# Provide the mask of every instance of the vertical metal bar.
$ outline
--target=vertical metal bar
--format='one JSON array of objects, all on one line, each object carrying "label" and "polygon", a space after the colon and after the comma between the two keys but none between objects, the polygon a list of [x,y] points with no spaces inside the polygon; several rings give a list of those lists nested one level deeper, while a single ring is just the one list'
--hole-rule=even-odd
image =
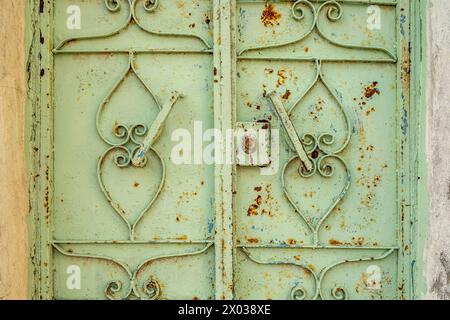
[{"label": "vertical metal bar", "polygon": [[426,18],[427,0],[416,0],[411,2],[410,13],[412,21],[411,36],[412,60],[411,79],[411,107],[414,120],[413,133],[411,136],[416,140],[411,142],[411,146],[414,146],[413,154],[410,160],[412,173],[414,178],[411,183],[412,188],[411,197],[413,201],[411,212],[413,222],[411,226],[411,240],[414,244],[411,260],[411,299],[422,299],[426,288],[426,280],[424,274],[424,264],[423,253],[426,234],[424,226],[427,225],[428,199],[426,161],[424,161],[426,156],[426,133],[423,125],[426,121],[426,96],[424,92],[427,71],[426,64],[427,57],[426,56]]},{"label": "vertical metal bar", "polygon": [[[216,300],[229,300],[233,298],[233,212],[232,199],[233,165],[227,160],[230,156],[226,154],[226,150],[234,150],[233,141],[226,141],[220,150],[223,164],[216,164],[215,173],[215,275]],[[214,0],[214,122],[215,128],[221,130],[223,136],[226,136],[226,131],[232,129],[233,119],[233,52],[234,48],[232,30],[232,9],[235,5],[235,0]]]},{"label": "vertical metal bar", "polygon": [[40,270],[40,280],[37,299],[49,299],[53,298],[52,252],[51,243],[52,238],[53,184],[53,67],[52,44],[53,46],[51,27],[53,24],[52,18],[53,8],[53,0],[44,1],[35,1],[34,6],[38,8],[39,22],[38,24],[39,32],[45,35],[39,46],[40,58],[40,63],[34,66],[39,69],[40,78],[35,87],[39,89],[36,115],[39,127],[36,139],[39,139],[38,163],[39,181],[37,185],[36,202],[37,206],[36,217],[39,241],[35,249],[39,257],[38,261]]},{"label": "vertical metal bar", "polygon": [[410,255],[412,243],[410,243],[411,203],[411,193],[410,150],[411,136],[410,83],[410,75],[409,71],[411,67],[410,52],[410,2],[406,0],[400,0],[396,7],[397,28],[396,32],[397,36],[397,54],[398,58],[397,65],[397,119],[398,123],[397,128],[397,164],[398,168],[397,173],[397,195],[398,217],[398,246],[400,247],[398,263],[398,277],[399,299],[411,299],[411,290],[411,264]]}]

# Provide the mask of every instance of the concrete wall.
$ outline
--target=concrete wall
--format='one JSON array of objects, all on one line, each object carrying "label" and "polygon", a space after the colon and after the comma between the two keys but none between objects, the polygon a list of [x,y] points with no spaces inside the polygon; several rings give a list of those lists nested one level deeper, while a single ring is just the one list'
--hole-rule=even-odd
[{"label": "concrete wall", "polygon": [[428,63],[427,96],[427,133],[429,212],[429,226],[426,247],[424,256],[425,262],[425,277],[427,281],[427,292],[425,297],[429,299],[450,299],[450,0],[432,0],[430,2],[427,26],[428,32]]},{"label": "concrete wall", "polygon": [[26,215],[28,210],[27,185],[25,180],[24,149],[24,115],[25,91],[24,54],[24,1],[10,0],[0,0],[0,137],[0,144],[1,148],[0,157],[0,299],[21,299],[26,298],[27,294],[28,259],[27,246],[28,239],[26,233]]},{"label": "concrete wall", "polygon": [[[0,87],[0,144],[2,148],[0,155],[0,299],[21,299],[27,296],[27,271],[28,263],[27,254],[26,215],[28,209],[27,188],[25,178],[24,153],[24,107],[25,91],[23,30],[24,26],[24,0],[0,0]],[[428,181],[429,201],[429,219],[424,255],[424,276],[426,280],[425,299],[450,299],[450,17],[450,0],[430,0],[427,23],[428,37],[427,124]]]}]

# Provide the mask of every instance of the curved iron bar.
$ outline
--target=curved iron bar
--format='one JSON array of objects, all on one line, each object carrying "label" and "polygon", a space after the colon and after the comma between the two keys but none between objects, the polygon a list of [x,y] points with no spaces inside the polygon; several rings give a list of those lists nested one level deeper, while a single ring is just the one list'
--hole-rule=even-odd
[{"label": "curved iron bar", "polygon": [[[133,274],[128,266],[113,258],[104,256],[94,255],[89,255],[79,254],[67,251],[57,244],[53,243],[52,245],[57,251],[66,256],[73,257],[86,258],[107,261],[111,262],[118,266],[127,273],[129,279],[132,279]],[[123,291],[123,286],[121,280],[112,280],[106,285],[104,292],[106,297],[111,300],[120,299],[125,299],[130,296],[134,289],[132,288],[136,285],[130,281],[128,290],[125,291],[124,294],[118,297],[115,295]]]},{"label": "curved iron bar", "polygon": [[[127,68],[115,85],[111,89],[101,103],[97,111],[96,118],[96,127],[98,132],[100,136],[105,142],[111,146],[122,146],[129,142],[130,139],[133,139],[133,133],[139,136],[143,136],[146,133],[142,133],[142,128],[147,128],[142,124],[135,125],[138,127],[131,131],[122,124],[117,124],[114,131],[116,137],[122,139],[122,141],[118,143],[115,143],[108,138],[101,128],[100,122],[103,111],[116,91],[123,83],[127,78],[130,73],[134,73],[134,74],[143,85],[150,94],[152,98],[157,105],[160,111],[162,109],[161,105],[149,86],[143,80],[136,70],[134,60],[135,60],[135,56],[134,52],[130,51],[129,54],[129,59]],[[137,141],[134,138],[133,142]]]},{"label": "curved iron bar", "polygon": [[[380,261],[390,256],[397,248],[391,248],[386,252],[379,256],[373,256],[365,258],[345,260],[334,263],[322,269],[319,273],[319,275],[311,269],[308,265],[300,263],[275,260],[268,260],[264,261],[254,257],[246,247],[242,247],[241,249],[253,263],[267,265],[289,265],[296,266],[308,271],[313,275],[316,289],[312,300],[319,299],[317,298],[326,299],[322,288],[325,276],[329,271],[338,266],[348,263],[372,261]],[[291,294],[290,296],[292,300],[302,300],[306,299],[307,292],[302,286],[296,286],[291,290]],[[337,300],[344,300],[348,299],[348,293],[346,289],[336,285],[331,292],[332,297]]]},{"label": "curved iron bar", "polygon": [[[154,262],[157,260],[167,259],[180,257],[184,257],[198,255],[205,253],[213,244],[214,243],[209,243],[203,248],[199,250],[182,254],[181,256],[180,254],[164,255],[153,258],[148,259],[144,261],[138,266],[133,274],[133,278],[137,283],[137,279],[139,274],[145,267]],[[146,286],[148,282],[148,280],[144,286],[143,285],[144,291],[147,287]]]},{"label": "curved iron bar", "polygon": [[166,175],[166,168],[164,160],[157,150],[152,147],[149,148],[158,158],[162,166],[161,180],[155,193],[140,212],[138,216],[134,222],[130,222],[127,218],[125,209],[123,209],[117,201],[115,201],[105,186],[103,180],[103,172],[102,167],[107,155],[114,150],[116,151],[121,150],[124,154],[114,156],[114,161],[117,166],[123,168],[129,166],[134,153],[141,147],[138,144],[131,152],[126,146],[113,146],[106,150],[100,158],[97,167],[97,176],[100,187],[107,200],[113,208],[127,225],[130,240],[135,240],[135,231],[138,224],[154,203],[163,189]]},{"label": "curved iron bar", "polygon": [[339,161],[345,169],[346,173],[346,177],[345,182],[341,190],[337,196],[333,198],[332,202],[324,212],[319,220],[315,222],[307,218],[304,212],[295,202],[293,197],[288,190],[286,186],[285,171],[286,173],[287,168],[294,160],[298,160],[298,156],[292,157],[284,166],[281,172],[281,183],[285,197],[309,228],[313,235],[313,245],[319,245],[319,232],[321,227],[337,205],[345,196],[351,184],[351,174],[345,161],[340,156],[333,154],[326,154],[317,159],[311,159],[313,162],[313,170],[305,174],[300,169],[299,173],[302,177],[307,178],[311,177],[315,174],[318,173],[324,177],[331,177],[334,173],[334,168],[329,164],[323,164],[324,159],[334,159]]},{"label": "curved iron bar", "polygon": [[[258,264],[269,265],[292,265],[300,268],[307,271],[313,275],[315,284],[316,285],[314,295],[312,299],[317,299],[320,293],[318,284],[319,278],[318,276],[308,265],[299,263],[289,262],[279,260],[265,261],[259,259],[254,257],[246,247],[239,248],[244,252],[251,261]],[[296,286],[292,288],[290,296],[292,300],[304,300],[307,294],[306,289],[300,286]]]},{"label": "curved iron bar", "polygon": [[[313,80],[306,90],[295,102],[292,107],[288,110],[288,114],[292,114],[294,110],[304,98],[317,84],[320,80],[337,104],[344,117],[346,128],[346,136],[343,144],[333,151],[327,150],[328,147],[334,144],[335,140],[334,135],[330,133],[323,133],[316,136],[311,133],[304,133],[301,139],[312,165],[312,169],[308,171],[304,170],[304,166],[299,166],[298,173],[304,178],[309,178],[317,173],[326,178],[334,176],[334,166],[323,162],[327,159],[334,159],[340,162],[344,168],[346,173],[346,179],[343,187],[337,196],[333,200],[330,206],[326,209],[321,217],[317,222],[311,221],[308,219],[303,211],[295,202],[293,197],[286,188],[286,183],[285,174],[288,167],[293,161],[300,159],[298,155],[291,158],[286,162],[281,172],[281,182],[284,194],[288,201],[306,224],[313,234],[313,241],[314,245],[319,245],[319,232],[320,228],[336,206],[345,196],[350,186],[351,180],[351,173],[344,159],[338,155],[347,147],[350,141],[352,133],[350,119],[344,107],[339,99],[325,80],[322,70],[322,64],[320,60],[315,60],[316,72]],[[316,159],[313,159],[311,155],[315,150],[319,150],[324,154]],[[288,142],[289,147],[294,150],[290,140],[286,138]]]},{"label": "curved iron bar", "polygon": [[[350,118],[347,112],[342,103],[325,79],[322,70],[322,63],[320,59],[315,60],[316,72],[314,79],[305,92],[297,99],[293,105],[288,111],[289,114],[292,114],[294,110],[304,98],[315,86],[320,80],[329,93],[330,93],[337,104],[344,117],[346,128],[347,133],[346,138],[343,144],[336,151],[326,152],[323,147],[323,144],[331,145],[325,141],[330,141],[330,137],[333,135],[328,133],[321,134],[317,141],[318,142],[318,146],[322,152],[337,154],[343,151],[347,146],[351,138],[352,132],[351,127]],[[309,134],[305,134],[312,138],[313,135]],[[332,139],[331,142],[335,142]],[[314,149],[311,150],[314,151]]]},{"label": "curved iron bar", "polygon": [[[59,53],[63,51],[62,48],[70,42],[77,40],[87,40],[105,38],[111,37],[118,34],[129,26],[133,20],[139,28],[145,32],[160,36],[172,36],[194,38],[198,39],[205,45],[207,49],[211,49],[212,47],[206,39],[199,35],[184,33],[173,33],[161,31],[149,30],[142,25],[136,14],[136,5],[138,1],[143,1],[143,7],[146,12],[151,13],[155,11],[159,5],[159,0],[126,0],[129,7],[129,13],[125,23],[114,30],[106,34],[100,35],[75,37],[62,40],[53,50],[54,53]],[[104,0],[105,7],[112,13],[118,12],[121,8],[121,0]]]},{"label": "curved iron bar", "polygon": [[133,271],[126,265],[116,259],[110,257],[104,256],[85,254],[79,254],[67,251],[57,244],[53,243],[52,245],[57,251],[66,256],[102,260],[111,262],[122,268],[127,274],[129,282],[128,290],[124,291],[124,294],[118,296],[117,294],[123,291],[123,286],[121,280],[113,280],[108,283],[104,290],[106,298],[113,300],[123,300],[129,298],[133,294],[142,300],[155,300],[161,297],[161,287],[158,281],[152,276],[143,284],[142,288],[138,288],[138,275],[146,265],[154,261],[179,257],[193,256],[201,254],[207,251],[211,247],[213,243],[208,244],[202,249],[187,253],[167,255],[163,255],[148,259],[143,262]]},{"label": "curved iron bar", "polygon": [[345,48],[354,49],[369,50],[373,50],[382,52],[389,56],[393,61],[397,61],[397,57],[395,55],[385,48],[381,47],[364,46],[355,44],[350,44],[340,43],[334,40],[327,35],[323,30],[321,26],[319,16],[321,12],[325,7],[329,6],[327,13],[327,17],[332,23],[341,19],[343,12],[342,7],[336,0],[332,0],[324,3],[320,6],[317,12],[318,17],[316,25],[318,32],[321,36],[332,44],[338,46]]},{"label": "curved iron bar", "polygon": [[307,32],[302,35],[294,40],[282,42],[283,43],[269,45],[265,46],[256,46],[245,48],[238,52],[236,56],[240,56],[246,52],[264,49],[276,48],[286,46],[295,43],[300,42],[309,36],[313,31],[315,29],[317,16],[316,14],[316,10],[314,6],[310,1],[306,0],[299,0],[293,4],[291,8],[292,15],[295,20],[300,21],[304,19],[305,15],[305,11],[301,8],[302,4],[304,7],[305,5],[309,7],[313,13],[313,20],[312,24],[308,28]]},{"label": "curved iron bar", "polygon": [[[384,259],[390,256],[395,250],[395,248],[391,248],[385,253],[377,257],[371,257],[359,259],[354,259],[341,261],[333,264],[325,268],[321,271],[319,280],[320,282],[319,291],[322,298],[324,297],[322,287],[323,280],[327,273],[332,269],[340,265],[348,263],[360,262],[373,261],[379,261]],[[337,286],[333,288],[331,293],[332,297],[338,300],[344,300],[348,299],[348,293],[346,289],[342,287]]]},{"label": "curved iron bar", "polygon": [[316,10],[315,6],[308,0],[298,0],[292,5],[291,10],[292,15],[295,20],[299,21],[303,20],[305,16],[305,10],[301,7],[309,7],[313,16],[313,20],[306,33],[293,40],[287,41],[281,43],[263,46],[256,46],[245,48],[238,52],[237,56],[240,56],[246,52],[274,48],[282,47],[300,42],[307,38],[316,28],[320,36],[333,45],[344,48],[364,50],[370,50],[379,51],[389,56],[389,61],[396,62],[397,60],[397,56],[385,48],[381,47],[366,46],[355,44],[347,44],[338,42],[329,37],[324,31],[320,23],[320,15],[324,8],[329,7],[326,16],[332,22],[340,20],[342,16],[342,6],[337,1],[333,0],[326,1]]},{"label": "curved iron bar", "polygon": [[[136,166],[131,162],[134,156],[141,147],[141,143],[138,141],[138,137],[144,137],[148,130],[146,124],[136,124],[129,127],[123,124],[116,124],[114,131],[115,136],[121,140],[116,142],[110,140],[101,128],[101,118],[104,110],[115,92],[123,83],[130,73],[134,73],[138,79],[144,86],[151,96],[160,111],[162,107],[155,95],[136,70],[134,62],[135,56],[133,52],[129,52],[128,67],[121,77],[108,93],[101,103],[97,111],[96,120],[96,128],[98,133],[102,140],[110,146],[100,157],[97,166],[97,173],[98,181],[102,191],[110,204],[126,224],[128,228],[130,240],[135,240],[135,230],[137,225],[156,200],[162,190],[165,182],[166,172],[166,165],[161,155],[156,149],[151,146],[147,147],[156,155],[162,167],[161,181],[154,195],[140,212],[135,222],[131,223],[126,217],[126,212],[112,197],[103,183],[103,176],[102,167],[106,157],[113,151],[122,153],[114,156],[114,162],[120,168],[125,168],[131,165]],[[131,141],[131,142],[137,145],[134,149],[130,150],[125,145]],[[144,167],[147,161],[147,157],[144,157],[142,163],[138,167]]]}]

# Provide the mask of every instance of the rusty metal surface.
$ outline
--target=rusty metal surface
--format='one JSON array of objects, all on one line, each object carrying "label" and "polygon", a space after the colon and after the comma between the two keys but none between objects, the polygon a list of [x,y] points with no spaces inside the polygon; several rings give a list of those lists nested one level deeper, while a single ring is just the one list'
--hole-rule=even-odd
[{"label": "rusty metal surface", "polygon": [[[128,299],[397,299],[409,297],[408,176],[405,172],[408,155],[409,71],[409,0],[358,1],[221,1],[60,0],[46,2],[45,10],[51,22],[44,39],[52,37],[44,79],[49,81],[48,141],[50,150],[43,190],[46,237],[42,235],[42,274],[48,274],[40,290],[43,298]],[[209,164],[194,158],[192,164],[174,164],[172,132],[182,128],[195,137],[197,122],[205,129],[214,128],[221,130],[254,127],[281,133],[265,140],[264,154],[271,159],[260,162],[243,158],[236,165],[225,162]],[[76,4],[83,13],[83,29],[67,30],[67,6]],[[72,265],[80,266],[83,286],[76,290],[67,289],[67,268]],[[367,8],[376,4],[383,18],[381,30],[367,29]],[[248,137],[227,146],[239,155],[249,154],[254,144]]]}]

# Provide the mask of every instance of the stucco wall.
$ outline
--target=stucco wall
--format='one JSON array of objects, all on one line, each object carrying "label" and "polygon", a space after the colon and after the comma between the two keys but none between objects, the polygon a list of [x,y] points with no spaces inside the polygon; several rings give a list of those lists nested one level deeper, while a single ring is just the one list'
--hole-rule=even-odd
[{"label": "stucco wall", "polygon": [[27,297],[27,271],[28,263],[27,254],[26,215],[28,210],[27,189],[25,180],[24,151],[24,100],[25,94],[24,81],[24,2],[15,0],[0,0],[0,136],[0,144],[1,148],[0,157],[0,299],[22,299]]},{"label": "stucco wall", "polygon": [[428,169],[429,213],[429,224],[425,254],[425,277],[427,281],[427,292],[425,297],[429,299],[450,299],[450,17],[450,0],[432,0],[430,2],[427,27],[428,31],[428,47],[427,112],[427,147]]}]

